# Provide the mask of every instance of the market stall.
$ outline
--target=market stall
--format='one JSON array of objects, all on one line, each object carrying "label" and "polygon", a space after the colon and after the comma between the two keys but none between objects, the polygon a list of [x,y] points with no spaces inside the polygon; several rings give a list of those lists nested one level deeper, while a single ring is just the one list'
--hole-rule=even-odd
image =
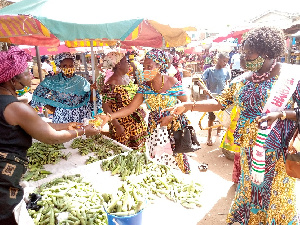
[{"label": "market stall", "polygon": [[[191,209],[185,207],[179,202],[174,202],[163,196],[155,198],[155,200],[147,202],[146,206],[142,213],[142,225],[159,224],[171,224],[175,225],[184,224],[196,225],[204,216],[220,197],[225,196],[228,189],[231,185],[231,182],[224,181],[224,184],[209,182],[210,178],[216,175],[209,171],[200,173],[197,167],[198,163],[190,159],[192,170],[192,174],[183,174],[177,170],[170,170],[179,180],[183,180],[185,182],[181,186],[199,183],[202,191],[196,200],[206,207],[199,207],[197,206]],[[116,191],[121,186],[123,182],[119,176],[113,175],[111,171],[105,171],[101,169],[102,162],[113,159],[115,155],[109,157],[109,158],[97,161],[90,164],[86,165],[86,160],[90,158],[95,153],[89,153],[85,155],[81,155],[78,150],[71,147],[73,141],[64,144],[65,149],[61,149],[62,152],[67,155],[72,155],[66,160],[62,159],[57,163],[53,165],[51,164],[44,165],[44,169],[52,173],[43,179],[35,181],[29,181],[28,186],[24,189],[29,193],[34,192],[39,186],[62,176],[80,174],[83,178],[83,180],[91,183],[92,187],[100,193],[111,193]],[[214,196],[208,196],[208,191],[220,186],[221,184],[223,186],[222,190],[218,190]],[[125,152],[132,150],[116,142],[114,142],[117,146],[122,146],[124,153],[119,153],[122,155],[129,154]],[[134,178],[132,182],[137,180],[139,176],[130,176]],[[143,176],[147,176],[149,172],[145,172],[140,175]]]}]

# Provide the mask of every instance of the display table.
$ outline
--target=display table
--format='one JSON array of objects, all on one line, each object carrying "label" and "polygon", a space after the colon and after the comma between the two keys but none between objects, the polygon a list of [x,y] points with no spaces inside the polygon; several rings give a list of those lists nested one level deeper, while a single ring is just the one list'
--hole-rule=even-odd
[{"label": "display table", "polygon": [[[221,178],[215,179],[216,174],[215,174],[210,171],[204,172],[200,172],[197,167],[198,163],[189,157],[189,161],[191,166],[192,174],[184,174],[178,170],[173,170],[174,173],[183,179],[189,181],[193,180],[203,186],[203,191],[201,194],[201,199],[202,207],[198,207],[194,209],[186,209],[179,203],[173,202],[164,197],[156,199],[153,204],[148,204],[143,212],[143,225],[163,224],[182,225],[182,224],[195,225],[205,216],[219,199],[226,196],[229,189],[232,185],[232,182],[229,182]],[[103,171],[100,166],[101,161],[99,161],[86,165],[85,164],[86,159],[94,153],[91,153],[85,156],[81,156],[76,149],[72,149],[70,146],[72,141],[63,144],[67,148],[62,150],[65,153],[71,152],[72,156],[67,160],[61,160],[58,164],[52,165],[44,165],[45,169],[53,173],[46,178],[41,180],[29,182],[29,187],[25,188],[25,191],[32,192],[35,188],[44,183],[52,180],[63,175],[68,175],[81,174],[86,181],[90,182],[97,191],[109,193],[121,186],[121,179],[117,176],[112,176],[111,172]],[[227,214],[227,210],[223,210],[222,214]],[[130,149],[124,146],[128,151]],[[216,190],[213,193],[212,190]]]}]

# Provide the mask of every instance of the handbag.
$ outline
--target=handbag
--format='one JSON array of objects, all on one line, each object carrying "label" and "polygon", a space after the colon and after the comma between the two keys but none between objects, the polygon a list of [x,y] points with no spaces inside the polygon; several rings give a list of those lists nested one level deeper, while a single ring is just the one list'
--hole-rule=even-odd
[{"label": "handbag", "polygon": [[173,122],[172,125],[172,131],[175,142],[175,149],[173,149],[173,153],[182,153],[193,152],[199,150],[201,147],[196,135],[196,133],[193,127],[194,126],[187,126],[180,130],[174,131],[173,126]]},{"label": "handbag", "polygon": [[299,131],[300,131],[299,127],[300,127],[299,121],[300,116],[300,112],[299,108],[295,108],[297,120],[293,137],[289,143],[288,152],[286,158],[285,166],[287,175],[288,175],[295,178],[300,178],[300,136]]},{"label": "handbag", "polygon": [[146,144],[150,158],[155,158],[155,156],[158,156],[159,157],[165,153],[171,155],[173,155],[169,135],[167,129],[167,127],[161,127],[158,124],[156,128],[148,138]]}]

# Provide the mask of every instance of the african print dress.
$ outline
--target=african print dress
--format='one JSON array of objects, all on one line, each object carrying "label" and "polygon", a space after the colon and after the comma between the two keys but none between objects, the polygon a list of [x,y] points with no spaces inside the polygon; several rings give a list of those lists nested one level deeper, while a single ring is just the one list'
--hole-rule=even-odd
[{"label": "african print dress", "polygon": [[[250,81],[244,80],[240,82],[231,84],[228,88],[223,91],[221,95],[217,97],[218,101],[225,107],[231,104],[237,105],[240,109],[240,116],[234,134],[235,143],[240,145],[240,154],[241,174],[237,188],[235,198],[227,219],[227,223],[230,224],[237,222],[243,225],[280,225],[278,224],[293,225],[298,224],[295,202],[295,179],[286,174],[284,161],[287,151],[288,142],[291,138],[294,125],[293,120],[278,120],[271,131],[265,143],[266,160],[265,175],[264,181],[261,185],[257,185],[251,182],[250,175],[251,168],[253,147],[256,139],[258,129],[258,125],[255,118],[260,115],[269,96],[271,89],[279,77],[277,76],[257,84]],[[293,108],[295,101],[299,106],[300,100],[300,83],[299,82],[296,90],[286,106],[286,108]]]},{"label": "african print dress", "polygon": [[[170,89],[163,93],[156,93],[144,82],[139,88],[137,92],[143,94],[144,100],[147,106],[150,111],[148,119],[148,133],[151,134],[156,128],[161,117],[170,116],[170,111],[162,112],[160,110],[170,107],[174,106],[177,102],[177,96],[181,96],[185,94],[179,81]],[[190,173],[190,168],[186,154],[180,153],[176,153],[178,154],[169,155],[167,160],[162,158],[162,162],[167,162],[176,166],[180,168],[182,172],[186,173]],[[187,119],[185,115],[182,115],[177,118],[174,118],[171,124],[168,125],[168,129],[170,137],[170,142],[173,151],[175,148],[175,141],[172,135],[171,128],[176,131],[183,128],[190,123]],[[166,157],[166,155],[162,155],[162,157]],[[151,152],[149,152],[149,153],[151,157]]]},{"label": "african print dress", "polygon": [[[141,147],[145,142],[147,135],[148,137],[147,130],[147,126],[144,120],[146,114],[142,108],[138,108],[135,112],[128,116],[121,118],[117,119],[119,123],[123,127],[125,131],[125,135],[121,136],[116,136],[116,130],[114,126],[109,122],[109,130],[112,138],[117,141],[133,149],[137,149]],[[127,106],[130,103],[136,92],[134,89],[134,83],[130,83],[127,85],[122,85],[104,84],[101,91],[102,95],[103,103],[111,103],[111,108],[112,112],[115,112],[122,108]]]}]

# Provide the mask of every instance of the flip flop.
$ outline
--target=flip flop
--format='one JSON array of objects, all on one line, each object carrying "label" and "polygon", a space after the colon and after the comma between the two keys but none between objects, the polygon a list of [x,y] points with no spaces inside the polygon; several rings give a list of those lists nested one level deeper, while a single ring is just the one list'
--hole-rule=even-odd
[{"label": "flip flop", "polygon": [[206,172],[208,168],[208,164],[204,163],[200,163],[202,164],[198,165],[198,168],[200,172]]},{"label": "flip flop", "polygon": [[212,140],[208,140],[210,141],[207,141],[207,145],[210,146],[214,145],[213,144]]}]

